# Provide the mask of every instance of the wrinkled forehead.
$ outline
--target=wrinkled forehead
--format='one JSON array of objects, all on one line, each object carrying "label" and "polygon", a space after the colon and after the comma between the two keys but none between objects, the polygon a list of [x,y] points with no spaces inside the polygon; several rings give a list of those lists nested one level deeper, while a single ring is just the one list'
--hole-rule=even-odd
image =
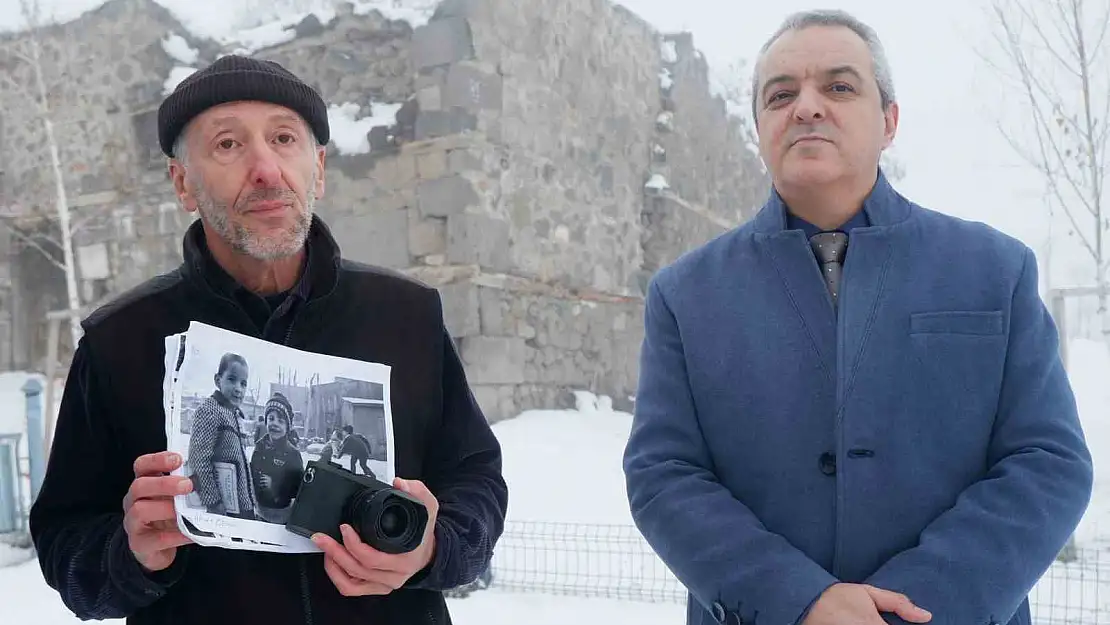
[{"label": "wrinkled forehead", "polygon": [[241,101],[221,104],[210,108],[195,117],[191,126],[196,128],[198,132],[206,136],[226,130],[257,130],[285,124],[308,132],[308,124],[299,114],[289,108],[268,102],[252,101]]},{"label": "wrinkled forehead", "polygon": [[863,39],[848,27],[819,25],[786,32],[773,43],[760,59],[756,68],[760,90],[765,89],[769,82],[824,80],[840,75],[853,76],[860,78],[873,74],[871,53]]}]

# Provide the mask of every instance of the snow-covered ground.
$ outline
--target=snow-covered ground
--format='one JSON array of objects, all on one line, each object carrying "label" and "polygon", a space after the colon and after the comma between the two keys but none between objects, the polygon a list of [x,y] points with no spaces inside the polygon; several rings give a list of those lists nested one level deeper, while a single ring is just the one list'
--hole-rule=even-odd
[{"label": "snow-covered ground", "polygon": [[[531,625],[633,622],[645,625],[672,625],[684,622],[685,606],[676,597],[674,581],[633,534],[619,461],[632,417],[610,410],[606,399],[579,392],[576,411],[531,411],[493,426],[504,448],[504,470],[512,497],[508,518],[510,531],[494,559],[494,588],[449,601],[454,620],[461,625],[515,625],[526,612]],[[1083,560],[1072,565],[1055,565],[1033,592],[1037,624],[1093,625],[1110,621],[1110,567],[1100,566],[1098,560],[1110,547],[1110,471],[1099,462],[1092,504],[1078,534]],[[1071,344],[1071,376],[1096,462],[1110,456],[1110,423],[1106,423],[1110,397],[1110,351],[1100,342],[1077,340]],[[0,603],[5,609],[5,622],[14,625],[60,625],[78,622],[44,583],[34,560],[0,569]],[[602,594],[617,575],[627,579],[634,568],[644,575],[641,583],[666,591],[670,599],[659,603],[594,597],[507,591],[497,587],[501,579],[517,587],[546,581],[553,589],[576,581],[564,573],[580,571],[583,590]],[[0,545],[0,562],[28,555]],[[525,532],[536,532],[540,539],[530,546]],[[574,545],[584,545],[582,553],[576,553]]]}]

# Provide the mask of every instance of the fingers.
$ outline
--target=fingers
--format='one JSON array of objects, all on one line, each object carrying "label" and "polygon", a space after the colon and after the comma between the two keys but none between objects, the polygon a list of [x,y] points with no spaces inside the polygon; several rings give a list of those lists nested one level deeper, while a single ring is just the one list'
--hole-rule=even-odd
[{"label": "fingers", "polygon": [[144,555],[175,548],[191,542],[177,527],[173,502],[168,500],[142,500],[136,503],[124,520],[125,530],[128,536],[129,546],[134,553]]},{"label": "fingers", "polygon": [[400,478],[395,478],[394,483],[394,487],[417,498],[433,513],[438,510],[438,502],[436,498],[430,491],[424,483],[418,480],[408,480]]},{"label": "fingers", "polygon": [[872,586],[866,584],[865,588],[874,602],[877,609],[882,612],[893,612],[906,621],[913,623],[928,623],[932,617],[931,613],[917,606],[905,595]]},{"label": "fingers", "polygon": [[369,571],[400,572],[406,568],[404,554],[387,554],[379,551],[364,543],[353,528],[348,524],[344,524],[339,527],[344,540],[343,545],[346,551],[356,558],[363,567]]},{"label": "fingers", "polygon": [[329,536],[321,534],[312,540],[323,550],[327,559],[332,561],[348,577],[357,582],[371,582],[391,591],[401,587],[412,574],[412,563],[403,555],[384,554],[363,543],[349,525],[344,524],[340,527],[344,537],[344,543],[340,544]]},{"label": "fingers", "polygon": [[141,500],[136,502],[124,517],[124,526],[128,534],[132,535],[152,530],[158,524],[163,522],[176,521],[176,514],[174,508],[174,503],[170,500]]},{"label": "fingers", "polygon": [[180,455],[172,452],[158,452],[158,453],[142,455],[137,458],[134,463],[134,473],[137,478],[145,476],[160,475],[171,472],[176,469],[181,465],[182,460]]},{"label": "fingers", "polygon": [[371,595],[388,595],[393,589],[383,584],[373,581],[360,580],[352,577],[329,555],[325,555],[324,567],[328,576],[341,594],[348,597]]},{"label": "fingers", "polygon": [[190,478],[165,475],[181,465],[181,455],[169,452],[160,452],[153,454],[148,454],[138,457],[133,464],[136,477],[122,503],[125,512],[131,508],[137,500],[146,498],[167,497],[191,492],[193,487]]},{"label": "fingers", "polygon": [[161,476],[157,477],[140,477],[133,482],[125,498],[124,505],[125,512],[139,500],[161,498],[171,498],[177,495],[186,494],[192,491],[193,485],[190,478],[179,476]]},{"label": "fingers", "polygon": [[350,576],[359,579],[367,579],[372,577],[370,570],[366,567],[342,545],[329,536],[320,534],[312,539],[324,552],[327,558],[332,560]]}]

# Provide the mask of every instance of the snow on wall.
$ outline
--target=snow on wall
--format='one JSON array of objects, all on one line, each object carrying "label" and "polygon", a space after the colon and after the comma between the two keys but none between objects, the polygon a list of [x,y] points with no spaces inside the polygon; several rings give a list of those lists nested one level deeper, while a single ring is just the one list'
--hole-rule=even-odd
[{"label": "snow on wall", "polygon": [[645,184],[645,188],[654,191],[660,191],[671,188],[670,187],[669,183],[663,175],[657,173],[652,175],[650,179]]},{"label": "snow on wall", "polygon": [[[195,37],[209,39],[245,53],[250,53],[271,45],[282,43],[293,37],[292,31],[286,29],[297,24],[310,14],[314,15],[325,25],[335,18],[337,5],[344,2],[351,4],[356,15],[365,15],[377,10],[387,19],[408,22],[414,29],[427,23],[440,0],[278,0],[262,3],[251,0],[152,0],[168,11]],[[64,23],[77,19],[105,4],[105,0],[39,0],[44,23]],[[0,12],[0,32],[21,30],[27,26],[18,9],[10,11]],[[179,58],[167,49],[169,54],[186,65],[193,63]],[[259,11],[259,4],[265,5],[265,10]]]},{"label": "snow on wall", "polygon": [[331,140],[340,155],[368,154],[371,148],[367,134],[375,127],[388,127],[396,124],[396,115],[403,104],[371,103],[371,114],[365,117],[358,117],[361,108],[357,103],[332,104],[328,108],[328,118],[331,131]]},{"label": "snow on wall", "polygon": [[180,63],[187,66],[194,65],[198,59],[199,55],[199,51],[191,47],[183,37],[175,33],[170,33],[162,42],[163,49],[171,58]]},{"label": "snow on wall", "polygon": [[[267,10],[260,14],[243,0],[154,0],[170,11],[194,36],[211,39],[242,54],[251,54],[265,48],[290,41],[295,37],[294,27],[312,14],[325,26],[335,19],[338,6],[343,0],[280,0],[267,3]],[[439,0],[355,0],[348,2],[356,15],[365,15],[377,10],[387,19],[408,22],[414,29],[428,22]]]},{"label": "snow on wall", "polygon": [[354,2],[354,14],[359,15],[365,15],[375,10],[379,11],[386,19],[408,22],[414,29],[427,24],[439,3],[439,0],[363,0]]},{"label": "snow on wall", "polygon": [[663,62],[672,64],[677,63],[678,59],[677,47],[675,42],[670,40],[664,40],[660,46],[661,55]]},{"label": "snow on wall", "polygon": [[179,84],[189,76],[198,70],[192,67],[175,66],[167,77],[163,85],[163,94],[169,96]]}]

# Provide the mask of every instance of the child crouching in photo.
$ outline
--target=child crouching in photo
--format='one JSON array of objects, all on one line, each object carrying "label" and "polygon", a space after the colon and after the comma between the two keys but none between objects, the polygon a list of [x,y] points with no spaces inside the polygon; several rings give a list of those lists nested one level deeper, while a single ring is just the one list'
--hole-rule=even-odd
[{"label": "child crouching in photo", "polygon": [[304,469],[302,457],[295,443],[296,432],[293,428],[293,409],[286,397],[280,393],[275,393],[266,404],[265,415],[266,434],[257,442],[252,455],[251,465],[258,505],[258,516],[264,521],[280,524],[287,523],[293,501],[300,485]]},{"label": "child crouching in photo", "polygon": [[243,445],[240,424],[243,414],[240,407],[246,394],[248,373],[247,361],[239,354],[227,353],[221,359],[214,379],[216,390],[199,406],[194,414],[188,452],[188,461],[191,468],[195,492],[208,512],[237,518],[255,519],[253,486]]}]

